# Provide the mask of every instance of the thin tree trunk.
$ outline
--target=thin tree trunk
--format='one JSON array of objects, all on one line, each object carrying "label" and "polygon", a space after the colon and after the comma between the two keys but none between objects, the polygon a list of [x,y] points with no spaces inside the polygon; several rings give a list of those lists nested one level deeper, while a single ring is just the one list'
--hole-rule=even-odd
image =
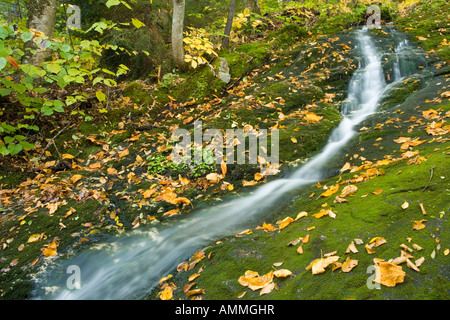
[{"label": "thin tree trunk", "polygon": [[223,43],[223,47],[226,49],[230,48],[229,47],[229,40],[232,26],[235,10],[236,4],[236,0],[230,0],[230,4],[229,7],[227,20],[224,33]]},{"label": "thin tree trunk", "polygon": [[183,36],[184,17],[185,9],[185,0],[173,0],[172,30],[172,49],[173,53],[174,61],[177,67],[183,68],[185,64],[184,59]]},{"label": "thin tree trunk", "polygon": [[[30,0],[27,4],[28,17],[27,26],[30,29],[35,29],[45,34],[49,39],[53,38],[55,26],[57,5],[57,0]],[[29,49],[24,58],[24,63],[35,65],[39,65],[51,56],[51,50],[45,50],[36,46],[31,40],[25,44],[25,49]],[[36,50],[36,53],[32,54],[29,50]]]},{"label": "thin tree trunk", "polygon": [[261,15],[261,10],[259,5],[258,0],[245,0],[245,4],[248,9],[252,12],[256,14]]}]

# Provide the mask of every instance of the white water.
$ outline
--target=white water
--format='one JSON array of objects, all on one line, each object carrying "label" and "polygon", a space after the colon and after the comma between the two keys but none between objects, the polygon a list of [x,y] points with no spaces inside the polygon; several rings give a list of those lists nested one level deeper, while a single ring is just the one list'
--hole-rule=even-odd
[{"label": "white water", "polygon": [[[292,174],[289,179],[278,179],[259,187],[250,195],[226,202],[222,205],[192,213],[186,218],[146,231],[133,230],[115,238],[111,243],[106,243],[81,252],[71,259],[63,262],[64,266],[77,265],[81,269],[81,289],[66,290],[65,280],[70,276],[65,274],[65,267],[60,266],[59,283],[52,279],[46,279],[44,285],[60,285],[60,290],[51,298],[62,299],[142,299],[155,286],[160,278],[173,271],[179,262],[187,259],[194,252],[226,235],[233,235],[247,227],[262,223],[264,218],[268,216],[288,193],[308,184],[314,183],[326,177],[327,167],[342,153],[345,146],[356,134],[355,127],[376,111],[377,103],[386,87],[379,54],[367,30],[357,30],[357,40],[358,50],[362,56],[358,70],[354,73],[349,86],[348,98],[343,108],[343,120],[333,131],[327,144],[321,152]],[[38,298],[48,298],[44,295]]]}]

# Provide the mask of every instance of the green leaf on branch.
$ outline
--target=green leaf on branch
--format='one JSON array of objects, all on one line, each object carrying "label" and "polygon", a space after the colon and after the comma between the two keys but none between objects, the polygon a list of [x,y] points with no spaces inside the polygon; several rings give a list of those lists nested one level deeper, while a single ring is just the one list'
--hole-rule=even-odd
[{"label": "green leaf on branch", "polygon": [[101,91],[97,91],[96,94],[97,99],[101,102],[105,100],[106,99],[106,95],[102,92]]}]

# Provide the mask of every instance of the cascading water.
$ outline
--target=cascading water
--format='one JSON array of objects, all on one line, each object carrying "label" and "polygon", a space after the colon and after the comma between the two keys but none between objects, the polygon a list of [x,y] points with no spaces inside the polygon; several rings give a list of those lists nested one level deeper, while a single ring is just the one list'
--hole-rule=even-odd
[{"label": "cascading water", "polygon": [[[260,223],[262,218],[270,214],[283,197],[305,185],[313,183],[326,177],[329,164],[344,151],[343,149],[356,134],[355,127],[376,111],[378,101],[388,86],[385,81],[381,57],[367,29],[363,28],[356,31],[357,48],[362,57],[357,70],[350,80],[348,97],[342,107],[342,121],[333,131],[327,144],[324,149],[295,172],[287,179],[277,179],[258,188],[251,194],[225,203],[207,210],[202,210],[189,214],[186,218],[150,229],[135,230],[116,237],[109,243],[98,244],[77,254],[72,258],[60,261],[59,273],[51,270],[44,280],[38,280],[40,285],[50,287],[59,286],[55,294],[46,296],[38,294],[38,298],[75,299],[142,299],[157,283],[159,279],[173,270],[176,265],[195,251],[221,237],[234,234],[245,226],[255,222]],[[66,268],[70,265],[79,266],[81,271],[81,289],[66,290]],[[401,79],[401,60],[397,60],[394,82]]]}]

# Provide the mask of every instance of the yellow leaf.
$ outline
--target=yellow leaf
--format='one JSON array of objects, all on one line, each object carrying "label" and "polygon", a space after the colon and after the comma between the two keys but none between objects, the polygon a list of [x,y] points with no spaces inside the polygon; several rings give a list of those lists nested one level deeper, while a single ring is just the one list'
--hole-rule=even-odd
[{"label": "yellow leaf", "polygon": [[34,234],[30,236],[27,242],[27,243],[31,243],[36,242],[41,240],[43,236],[43,234]]},{"label": "yellow leaf", "polygon": [[306,268],[306,270],[310,270],[311,268],[313,275],[318,274],[325,272],[325,268],[331,264],[337,261],[339,258],[338,256],[332,256],[325,258],[321,258],[313,260]]},{"label": "yellow leaf", "polygon": [[347,196],[348,195],[352,195],[357,192],[358,188],[354,185],[348,185],[346,186],[345,186],[340,195],[341,198],[343,198]]},{"label": "yellow leaf", "polygon": [[48,257],[51,256],[55,256],[57,253],[57,249],[58,243],[55,241],[54,240],[51,244],[46,247],[42,248],[41,250],[44,255],[44,256]]},{"label": "yellow leaf", "polygon": [[401,283],[404,281],[405,273],[402,269],[402,267],[389,262],[380,262],[375,266],[376,276],[374,281],[389,287],[395,287],[397,283]]},{"label": "yellow leaf", "polygon": [[173,295],[173,289],[169,286],[167,286],[160,294],[160,299],[163,300],[168,300],[172,299]]},{"label": "yellow leaf", "polygon": [[294,221],[298,221],[297,220],[308,215],[308,213],[304,211],[303,211],[301,212],[300,212],[294,220]]},{"label": "yellow leaf", "polygon": [[264,287],[273,280],[274,272],[272,271],[262,276],[259,276],[258,273],[251,271],[247,271],[244,276],[241,276],[238,280],[239,283],[244,286],[248,286],[251,290],[255,291],[256,290],[261,289]]},{"label": "yellow leaf", "polygon": [[199,276],[200,276],[200,273],[196,273],[192,274],[190,277],[189,275],[188,281],[190,282],[194,280]]},{"label": "yellow leaf", "polygon": [[401,206],[401,208],[405,210],[406,209],[409,207],[409,204],[406,200]]},{"label": "yellow leaf", "polygon": [[374,254],[375,252],[376,251],[372,249],[372,246],[371,246],[367,244],[366,243],[365,248],[368,254]]},{"label": "yellow leaf", "polygon": [[206,174],[206,179],[211,183],[217,183],[223,178],[222,175],[215,173],[211,173],[207,175]]},{"label": "yellow leaf", "polygon": [[319,116],[313,112],[310,112],[304,116],[304,119],[309,123],[315,123],[320,121],[323,117],[321,116]]},{"label": "yellow leaf", "polygon": [[385,239],[386,238],[380,237],[375,237],[370,240],[369,244],[374,243],[374,247],[377,247],[387,242]]},{"label": "yellow leaf", "polygon": [[286,218],[282,220],[277,222],[278,225],[279,223],[279,230],[281,230],[288,226],[288,225],[294,221],[291,217],[286,217]]},{"label": "yellow leaf", "polygon": [[73,184],[75,183],[82,178],[82,175],[78,174],[77,174],[73,176],[72,176],[70,180]]},{"label": "yellow leaf", "polygon": [[291,141],[294,143],[297,143],[297,139],[295,137],[291,137]]},{"label": "yellow leaf", "polygon": [[147,199],[145,198],[150,198],[156,191],[156,189],[154,188],[152,189],[146,190],[143,194],[144,198]]},{"label": "yellow leaf", "polygon": [[324,209],[320,210],[318,213],[311,215],[318,219],[324,216],[329,215],[332,217],[335,217],[335,215],[331,209]]},{"label": "yellow leaf", "polygon": [[358,260],[353,260],[349,258],[351,257],[347,257],[346,261],[342,264],[341,268],[342,272],[348,272],[352,270],[358,263]]},{"label": "yellow leaf", "polygon": [[336,186],[332,186],[329,188],[319,196],[323,197],[327,197],[335,193],[339,190],[339,185],[334,185]]},{"label": "yellow leaf", "polygon": [[205,292],[205,290],[203,289],[195,289],[193,290],[189,290],[186,294],[187,297],[195,295],[204,294]]},{"label": "yellow leaf", "polygon": [[121,158],[126,156],[129,155],[129,151],[130,150],[126,149],[124,150],[119,153],[119,157]]},{"label": "yellow leaf", "polygon": [[62,154],[62,159],[72,159],[75,157],[73,155],[69,154]]},{"label": "yellow leaf", "polygon": [[274,276],[278,278],[284,278],[289,276],[293,276],[293,274],[290,270],[286,269],[281,269],[274,271]]},{"label": "yellow leaf", "polygon": [[350,169],[351,167],[350,163],[348,162],[339,170],[342,172],[343,172]]},{"label": "yellow leaf", "polygon": [[164,282],[172,277],[173,277],[173,275],[169,275],[165,277],[164,277],[159,280],[158,285],[160,285]]},{"label": "yellow leaf", "polygon": [[425,226],[423,223],[424,222],[428,221],[424,219],[421,220],[417,221],[414,221],[414,224],[412,228],[414,230],[420,230],[426,227]]},{"label": "yellow leaf", "polygon": [[355,253],[359,252],[355,245],[354,241],[353,240],[347,248],[345,252],[346,253],[351,253],[349,252]]},{"label": "yellow leaf", "polygon": [[111,167],[107,169],[107,173],[110,175],[113,175],[117,174],[117,169]]},{"label": "yellow leaf", "polygon": [[309,242],[309,234],[306,235],[306,236],[302,238],[302,243],[306,244],[307,243]]},{"label": "yellow leaf", "polygon": [[271,292],[276,286],[276,284],[272,282],[271,282],[267,284],[262,288],[262,290],[260,292],[260,296],[264,294],[267,294]]}]

